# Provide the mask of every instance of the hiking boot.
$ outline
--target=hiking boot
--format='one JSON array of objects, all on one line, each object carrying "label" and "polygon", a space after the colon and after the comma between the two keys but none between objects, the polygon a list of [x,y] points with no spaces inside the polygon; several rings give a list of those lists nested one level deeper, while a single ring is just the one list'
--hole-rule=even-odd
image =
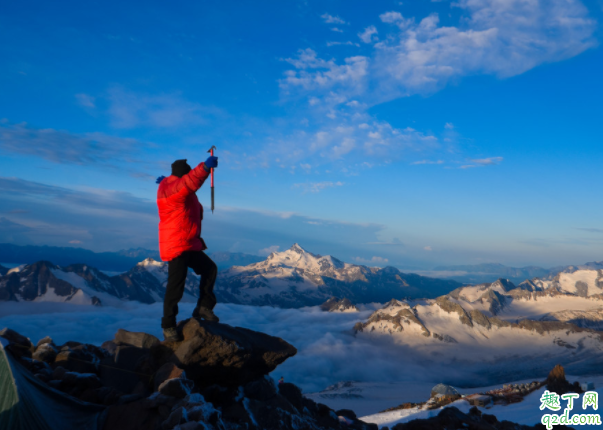
[{"label": "hiking boot", "polygon": [[163,331],[164,337],[166,341],[174,341],[179,342],[183,340],[183,339],[182,335],[178,333],[177,329],[174,327],[170,327],[172,328],[164,328]]},{"label": "hiking boot", "polygon": [[203,307],[197,307],[193,312],[193,317],[197,319],[204,319],[205,321],[212,322],[219,322],[219,318],[215,315],[213,311],[207,308]]}]

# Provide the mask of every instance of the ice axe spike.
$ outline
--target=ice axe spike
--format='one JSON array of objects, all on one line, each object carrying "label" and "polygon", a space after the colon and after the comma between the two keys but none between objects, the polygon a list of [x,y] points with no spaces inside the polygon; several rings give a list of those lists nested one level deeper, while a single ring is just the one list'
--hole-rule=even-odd
[{"label": "ice axe spike", "polygon": [[[214,209],[214,168],[211,168],[211,209],[213,215]],[[213,155],[214,157],[214,149],[215,151],[216,147],[214,144],[208,151],[212,157]]]}]

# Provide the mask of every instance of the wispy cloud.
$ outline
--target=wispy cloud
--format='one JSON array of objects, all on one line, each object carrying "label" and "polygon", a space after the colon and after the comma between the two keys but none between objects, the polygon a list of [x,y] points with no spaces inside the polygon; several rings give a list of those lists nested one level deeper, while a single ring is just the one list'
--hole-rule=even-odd
[{"label": "wispy cloud", "polygon": [[278,245],[274,245],[259,250],[258,253],[258,255],[265,256],[267,256],[275,252],[278,252],[280,248],[280,246]]},{"label": "wispy cloud", "polygon": [[133,139],[110,136],[99,132],[79,134],[74,134],[66,131],[51,129],[40,129],[31,127],[24,123],[17,124],[5,123],[0,123],[0,149],[7,152],[42,158],[59,164],[98,164],[111,165],[118,161],[132,159],[140,151],[150,145]]},{"label": "wispy cloud", "polygon": [[75,95],[76,100],[79,105],[86,108],[96,108],[95,102],[95,98],[87,94],[81,93]]},{"label": "wispy cloud", "polygon": [[338,16],[333,16],[327,13],[324,14],[320,16],[324,21],[325,23],[330,24],[348,24],[347,22]]},{"label": "wispy cloud", "polygon": [[594,233],[603,234],[603,229],[597,228],[575,228],[578,230],[587,231],[585,232]]},{"label": "wispy cloud", "polygon": [[[559,61],[569,58],[597,45],[595,36],[596,21],[589,17],[588,9],[579,1],[553,0],[545,2],[501,2],[497,0],[462,0],[454,5],[463,14],[459,26],[441,25],[439,16],[435,13],[417,21],[393,10],[379,15],[381,22],[395,26],[375,46],[373,55],[363,58],[364,75],[372,84],[363,96],[372,103],[415,94],[426,94],[443,89],[451,80],[470,75],[483,74],[504,78],[520,74],[541,64]],[[306,81],[321,80],[323,87],[343,84],[341,80],[322,78],[322,73],[317,70],[305,74]],[[376,42],[378,30],[373,24],[357,34],[362,41],[367,44]],[[330,60],[328,68],[335,71],[349,64],[357,57],[349,57],[340,62]],[[354,81],[345,81],[346,85],[354,85]]]},{"label": "wispy cloud", "polygon": [[380,265],[384,265],[388,263],[390,261],[386,258],[375,256],[371,257],[373,258],[367,259],[360,257],[354,257],[353,260],[358,263],[363,264]]},{"label": "wispy cloud", "polygon": [[161,128],[188,127],[206,124],[209,119],[222,114],[221,110],[210,106],[204,106],[198,103],[187,100],[180,93],[158,94],[143,94],[129,91],[121,87],[113,87],[108,90],[108,98],[110,105],[108,111],[113,127],[127,129],[141,127]]},{"label": "wispy cloud", "polygon": [[446,163],[442,160],[435,160],[437,161],[431,160],[419,160],[421,161],[416,161],[410,164],[415,165],[440,165]]},{"label": "wispy cloud", "polygon": [[371,26],[366,27],[362,32],[358,33],[358,37],[366,44],[368,44],[374,42],[378,40],[377,33],[378,35],[378,29],[377,31],[376,27],[371,25]]},{"label": "wispy cloud", "polygon": [[485,166],[496,165],[500,164],[503,160],[503,157],[488,157],[490,158],[479,159],[475,159],[469,160],[472,164],[463,165],[459,168],[461,169],[466,169]]},{"label": "wispy cloud", "polygon": [[294,184],[294,188],[301,188],[304,193],[317,193],[323,190],[328,188],[339,187],[344,185],[344,183],[339,181],[337,182],[326,181],[322,182],[304,183]]}]

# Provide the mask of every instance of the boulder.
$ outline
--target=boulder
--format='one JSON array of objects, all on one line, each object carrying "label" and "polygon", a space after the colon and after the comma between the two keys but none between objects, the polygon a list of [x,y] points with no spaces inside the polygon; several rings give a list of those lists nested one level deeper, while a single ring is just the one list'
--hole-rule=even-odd
[{"label": "boulder", "polygon": [[174,364],[172,363],[166,363],[159,368],[155,374],[154,379],[154,390],[157,391],[158,387],[165,381],[169,379],[180,378],[186,377],[185,372]]},{"label": "boulder", "polygon": [[431,391],[431,397],[435,397],[438,395],[452,396],[456,396],[460,393],[453,387],[449,385],[443,384],[440,383],[433,387]]},{"label": "boulder", "polygon": [[178,399],[182,399],[191,394],[194,385],[193,381],[186,379],[176,378],[167,380],[161,384],[158,388],[158,392],[166,396],[170,396]]},{"label": "boulder", "polygon": [[39,340],[36,346],[37,347],[39,347],[44,344],[53,344],[53,341],[51,337],[47,336],[42,339]]},{"label": "boulder", "polygon": [[282,339],[239,327],[232,327],[224,324],[214,323],[190,319],[181,322],[178,327],[184,338],[184,342],[163,342],[163,346],[174,351],[169,360],[187,372],[187,376],[200,386],[206,386],[216,383],[228,386],[236,386],[244,384],[267,375],[288,358],[293,356],[298,352],[294,347]]},{"label": "boulder", "polygon": [[273,381],[267,377],[266,377],[253,381],[244,386],[244,393],[245,397],[256,400],[262,401],[266,401],[275,396],[276,396],[277,392],[275,385]]},{"label": "boulder", "polygon": [[125,394],[133,392],[139,385],[142,381],[145,385],[151,383],[153,375],[140,371],[146,360],[150,359],[150,354],[149,350],[127,345],[121,345],[117,347],[115,355],[107,357],[101,361],[99,373],[103,386],[111,387]]},{"label": "boulder", "polygon": [[176,407],[170,414],[167,419],[163,422],[161,426],[162,430],[171,430],[176,426],[188,422],[187,410],[182,407]]},{"label": "boulder", "polygon": [[48,363],[53,363],[56,358],[58,353],[55,347],[50,343],[41,343],[36,349],[32,356],[34,360],[42,361]]},{"label": "boulder", "polygon": [[291,383],[280,383],[279,386],[279,393],[289,401],[298,411],[303,412],[303,396],[300,388]]},{"label": "boulder", "polygon": [[96,373],[98,368],[99,360],[97,356],[83,348],[75,350],[65,346],[57,355],[53,364],[54,367],[60,366],[70,371],[81,373]]},{"label": "boulder", "polygon": [[30,339],[9,328],[5,328],[0,331],[0,337],[3,337],[11,343],[25,347],[33,352],[33,345]]},{"label": "boulder", "polygon": [[152,335],[142,332],[131,332],[123,329],[119,329],[115,336],[114,343],[119,344],[124,344],[134,346],[140,348],[149,349],[160,344],[160,340],[156,337]]}]

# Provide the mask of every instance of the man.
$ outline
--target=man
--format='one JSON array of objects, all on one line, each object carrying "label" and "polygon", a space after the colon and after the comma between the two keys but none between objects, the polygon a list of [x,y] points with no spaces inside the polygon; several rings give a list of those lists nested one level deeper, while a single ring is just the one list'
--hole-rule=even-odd
[{"label": "man", "polygon": [[168,262],[168,278],[164,304],[164,311],[161,323],[165,340],[181,341],[183,337],[176,331],[176,317],[178,313],[178,303],[183,296],[188,267],[201,277],[199,299],[193,313],[193,317],[216,322],[220,321],[213,311],[216,304],[216,299],[213,290],[218,270],[216,265],[203,251],[207,248],[201,236],[201,222],[203,218],[203,208],[195,193],[203,184],[209,175],[212,168],[217,168],[219,158],[212,156],[192,170],[186,160],[176,160],[172,165],[172,176],[158,178],[159,186],[157,196],[157,202],[159,214],[159,246],[161,259]]}]

